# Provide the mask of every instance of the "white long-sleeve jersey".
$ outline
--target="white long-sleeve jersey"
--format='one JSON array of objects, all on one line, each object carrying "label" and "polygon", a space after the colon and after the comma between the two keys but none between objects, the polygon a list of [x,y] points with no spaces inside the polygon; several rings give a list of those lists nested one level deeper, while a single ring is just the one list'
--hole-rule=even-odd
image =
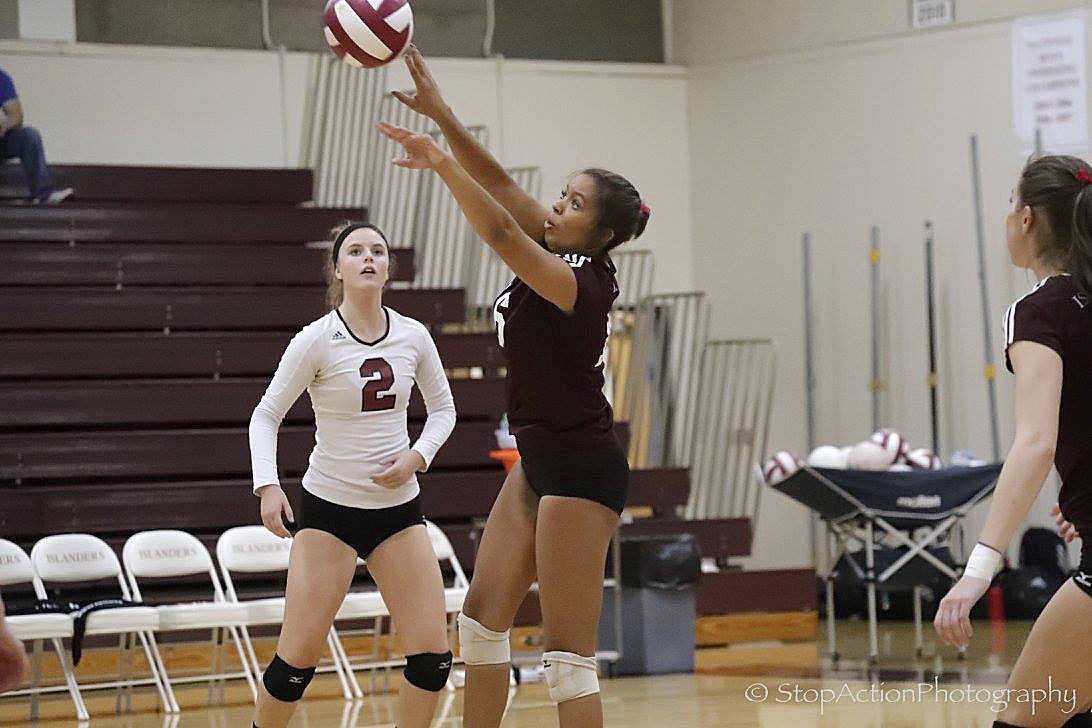
[{"label": "white long-sleeve jersey", "polygon": [[335,309],[302,329],[290,342],[267,389],[253,413],[249,429],[254,488],[279,483],[276,456],[278,429],[285,415],[306,388],[311,399],[316,421],[315,443],[302,484],[312,494],[338,504],[361,508],[385,508],[405,503],[420,493],[416,475],[396,489],[376,485],[370,477],[383,469],[382,463],[408,448],[407,411],[413,384],[417,383],[427,408],[427,421],[413,448],[422,455],[427,468],[454,428],[456,415],[451,391],[435,345],[427,328],[417,321],[384,307],[387,318],[387,332],[373,343],[358,340]]}]

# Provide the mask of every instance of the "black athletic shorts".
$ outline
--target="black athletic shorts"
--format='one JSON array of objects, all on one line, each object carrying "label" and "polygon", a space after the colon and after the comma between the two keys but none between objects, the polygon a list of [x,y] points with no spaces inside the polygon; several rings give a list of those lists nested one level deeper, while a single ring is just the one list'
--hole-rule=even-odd
[{"label": "black athletic shorts", "polygon": [[1082,538],[1082,543],[1080,563],[1077,570],[1072,577],[1077,586],[1092,598],[1092,529],[1089,529],[1090,533],[1088,538]]},{"label": "black athletic shorts", "polygon": [[613,433],[601,434],[551,436],[538,433],[531,435],[516,435],[522,467],[531,489],[540,497],[551,495],[583,498],[602,504],[620,514],[626,503],[629,480],[629,464],[625,453]]},{"label": "black athletic shorts", "polygon": [[371,509],[346,506],[333,503],[318,497],[303,488],[300,512],[297,519],[297,529],[313,528],[331,534],[355,550],[360,558],[365,559],[379,545],[389,537],[411,526],[424,524],[419,495],[405,503],[393,507]]}]

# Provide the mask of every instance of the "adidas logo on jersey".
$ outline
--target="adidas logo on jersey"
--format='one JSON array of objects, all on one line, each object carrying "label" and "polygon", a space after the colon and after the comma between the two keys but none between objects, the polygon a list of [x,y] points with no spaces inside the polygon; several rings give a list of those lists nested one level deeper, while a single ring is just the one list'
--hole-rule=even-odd
[{"label": "adidas logo on jersey", "polygon": [[331,341],[341,341],[346,339],[345,335],[339,330],[335,330],[332,336]]}]

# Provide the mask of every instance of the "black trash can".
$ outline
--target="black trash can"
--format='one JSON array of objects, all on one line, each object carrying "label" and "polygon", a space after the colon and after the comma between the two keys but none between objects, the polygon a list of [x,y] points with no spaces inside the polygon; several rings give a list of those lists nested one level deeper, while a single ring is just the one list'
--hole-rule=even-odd
[{"label": "black trash can", "polygon": [[[623,539],[621,543],[622,577],[621,598],[622,656],[612,667],[613,674],[640,675],[692,672],[694,668],[696,601],[696,590],[701,571],[700,549],[692,533],[661,536],[642,536]],[[616,636],[614,627],[616,590],[608,587],[604,593],[603,608],[598,631],[599,650],[614,650]]]}]

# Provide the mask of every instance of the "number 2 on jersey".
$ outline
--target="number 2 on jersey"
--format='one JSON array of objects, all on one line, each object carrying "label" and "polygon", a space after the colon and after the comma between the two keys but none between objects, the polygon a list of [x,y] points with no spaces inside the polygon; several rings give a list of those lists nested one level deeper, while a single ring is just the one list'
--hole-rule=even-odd
[{"label": "number 2 on jersey", "polygon": [[365,382],[362,393],[362,412],[386,411],[395,408],[397,395],[392,393],[385,393],[395,385],[395,378],[391,365],[383,358],[371,358],[364,361],[360,368],[360,373]]}]

